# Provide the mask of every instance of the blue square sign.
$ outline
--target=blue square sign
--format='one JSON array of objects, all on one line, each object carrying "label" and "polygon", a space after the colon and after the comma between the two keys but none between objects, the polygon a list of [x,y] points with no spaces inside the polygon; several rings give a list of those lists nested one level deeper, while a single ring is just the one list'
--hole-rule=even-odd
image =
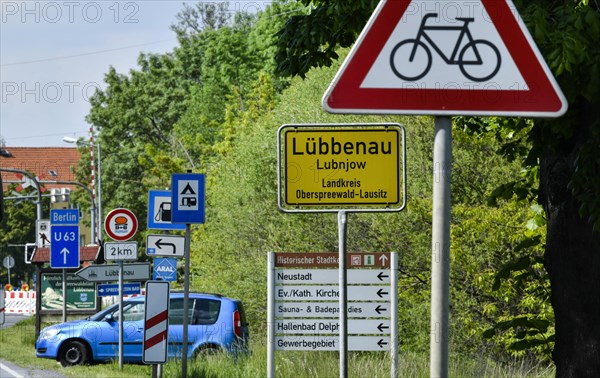
[{"label": "blue square sign", "polygon": [[154,258],[153,280],[176,281],[177,277],[177,268],[176,270],[177,262],[177,258]]},{"label": "blue square sign", "polygon": [[172,174],[172,223],[184,223],[188,224],[195,223],[204,223],[205,217],[205,176],[202,174]]},{"label": "blue square sign", "polygon": [[148,229],[163,230],[185,230],[185,224],[172,224],[172,196],[171,191],[159,190],[149,190],[148,201],[147,226]]},{"label": "blue square sign", "polygon": [[50,257],[50,264],[51,268],[61,269],[70,268],[78,268],[80,264],[79,233],[79,225],[52,225],[51,230]]}]

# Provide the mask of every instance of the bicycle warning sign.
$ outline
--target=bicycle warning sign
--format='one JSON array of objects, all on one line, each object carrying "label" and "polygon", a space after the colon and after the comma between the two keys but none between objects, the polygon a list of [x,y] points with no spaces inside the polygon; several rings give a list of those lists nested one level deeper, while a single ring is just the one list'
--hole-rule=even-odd
[{"label": "bicycle warning sign", "polygon": [[382,0],[324,96],[323,103],[325,110],[335,113],[424,114],[447,115],[504,115],[556,117],[563,114],[567,107],[566,100],[513,4],[510,0],[449,1],[415,0]]}]

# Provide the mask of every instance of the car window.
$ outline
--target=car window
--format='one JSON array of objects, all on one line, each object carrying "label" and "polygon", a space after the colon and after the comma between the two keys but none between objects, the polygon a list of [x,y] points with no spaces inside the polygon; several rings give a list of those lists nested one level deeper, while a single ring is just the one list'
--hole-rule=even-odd
[{"label": "car window", "polygon": [[191,324],[200,325],[210,324],[214,324],[217,320],[219,316],[221,304],[221,300],[203,299],[197,299],[195,304],[194,311]]},{"label": "car window", "polygon": [[[184,315],[183,306],[183,298],[179,298],[170,300],[169,317],[169,325],[178,324],[183,324],[183,313]],[[193,307],[193,301],[191,298],[188,303],[189,307],[188,316],[188,320],[191,319],[191,315]]]},{"label": "car window", "polygon": [[89,318],[89,320],[94,321],[100,321],[104,320],[105,316],[108,314],[113,313],[117,308],[118,310],[118,304],[115,304],[93,315]]},{"label": "car window", "polygon": [[[144,320],[145,306],[143,302],[137,303],[131,303],[123,306],[123,321],[137,321]],[[118,310],[113,314],[113,317],[117,322],[119,318],[119,312]]]},{"label": "car window", "polygon": [[[219,316],[221,301],[217,300],[199,298],[199,299],[189,298],[189,305],[188,318],[189,324],[196,325],[214,324],[217,320]],[[183,324],[183,301],[182,297],[177,299],[171,299],[170,303],[169,318],[169,324]]]}]

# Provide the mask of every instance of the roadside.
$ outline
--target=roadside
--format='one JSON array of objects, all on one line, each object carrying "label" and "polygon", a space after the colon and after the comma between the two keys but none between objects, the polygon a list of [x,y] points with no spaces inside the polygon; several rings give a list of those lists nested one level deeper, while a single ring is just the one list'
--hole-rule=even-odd
[{"label": "roadside", "polygon": [[5,360],[0,359],[0,377],[3,378],[66,378],[65,376],[55,371],[44,370],[37,368],[27,368],[19,366]]},{"label": "roadside", "polygon": [[[45,370],[39,367],[24,367],[17,365],[2,358],[0,361],[0,378],[66,378],[65,376],[55,371]],[[4,319],[4,323],[0,325],[0,330],[5,330],[13,326],[20,321],[30,317],[25,315],[6,313]],[[3,350],[0,354],[5,358],[7,354],[12,351]]]}]

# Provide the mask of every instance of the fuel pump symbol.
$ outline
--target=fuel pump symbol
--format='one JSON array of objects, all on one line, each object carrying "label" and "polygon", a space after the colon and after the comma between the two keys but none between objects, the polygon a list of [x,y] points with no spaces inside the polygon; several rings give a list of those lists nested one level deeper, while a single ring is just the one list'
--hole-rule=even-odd
[{"label": "fuel pump symbol", "polygon": [[158,210],[155,215],[155,221],[170,222],[171,222],[172,218],[172,215],[171,202],[162,202],[159,207]]}]

